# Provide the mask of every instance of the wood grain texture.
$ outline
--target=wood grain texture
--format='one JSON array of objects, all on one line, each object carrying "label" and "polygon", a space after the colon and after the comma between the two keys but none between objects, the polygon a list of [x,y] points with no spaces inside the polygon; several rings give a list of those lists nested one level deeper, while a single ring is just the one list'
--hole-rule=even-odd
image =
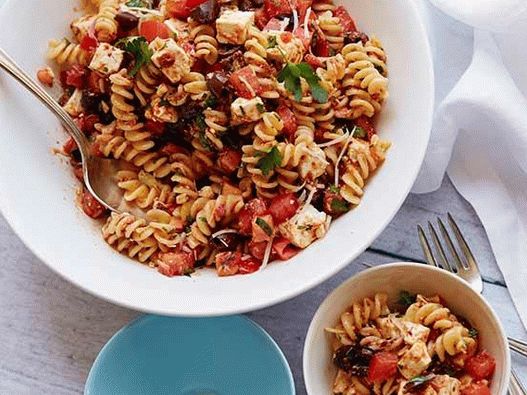
[{"label": "wood grain texture", "polygon": [[[3,259],[0,269],[0,332],[2,336],[0,343],[0,394],[51,394],[56,395],[81,393],[89,370],[100,349],[117,330],[139,314],[131,310],[115,306],[85,293],[68,283],[52,272],[27,249],[8,227],[0,216],[0,255]],[[292,368],[298,395],[305,394],[302,373],[302,352],[305,335],[312,316],[323,298],[340,283],[364,267],[361,262],[380,264],[398,260],[423,260],[415,236],[415,223],[423,223],[448,210],[454,214],[463,229],[470,232],[469,240],[477,257],[482,259],[483,271],[489,280],[498,284],[485,283],[485,295],[497,312],[510,335],[527,340],[527,334],[521,325],[505,287],[499,285],[502,280],[482,228],[469,205],[460,198],[447,181],[441,190],[433,194],[409,197],[400,212],[371,248],[334,277],[308,292],[289,301],[247,315],[266,329],[282,348]],[[522,372],[527,383],[527,361],[515,358],[517,369]]]}]

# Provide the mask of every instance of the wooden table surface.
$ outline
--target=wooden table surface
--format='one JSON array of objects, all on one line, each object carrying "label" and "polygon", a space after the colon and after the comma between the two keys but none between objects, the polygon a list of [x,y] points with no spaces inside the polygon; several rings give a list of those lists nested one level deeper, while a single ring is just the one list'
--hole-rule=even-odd
[{"label": "wooden table surface", "polygon": [[[31,253],[12,232],[4,219],[0,216],[0,255],[3,259],[0,271],[0,394],[51,394],[56,395],[81,393],[89,370],[100,349],[115,332],[140,313],[116,306],[80,291],[52,272]],[[304,338],[312,315],[325,296],[341,282],[364,268],[361,263],[379,264],[397,261],[423,261],[416,235],[415,226],[450,211],[458,221],[480,263],[485,279],[484,295],[496,310],[510,336],[527,340],[527,333],[520,322],[490,248],[485,232],[471,206],[462,199],[447,179],[440,190],[426,195],[410,195],[397,215],[382,234],[367,251],[334,277],[303,295],[273,307],[247,314],[271,334],[285,353],[294,375],[298,395],[305,394],[302,372],[302,351]],[[527,360],[513,356],[516,369],[527,384]]]}]

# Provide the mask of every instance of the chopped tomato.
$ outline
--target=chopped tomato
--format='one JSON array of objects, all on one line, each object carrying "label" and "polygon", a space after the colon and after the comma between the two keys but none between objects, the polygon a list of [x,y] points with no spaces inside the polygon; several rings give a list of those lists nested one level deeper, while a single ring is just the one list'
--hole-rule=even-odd
[{"label": "chopped tomato", "polygon": [[466,363],[466,369],[467,373],[475,379],[480,380],[490,378],[494,372],[496,364],[494,357],[487,352],[483,351],[470,358]]},{"label": "chopped tomato", "polygon": [[229,83],[232,85],[239,97],[249,99],[254,97],[261,93],[261,88],[257,77],[253,68],[249,66],[246,66],[232,73],[229,79]]},{"label": "chopped tomato", "polygon": [[241,252],[233,252],[227,251],[219,253],[215,256],[215,263],[217,272],[219,276],[229,276],[237,274],[239,270],[239,266],[241,261]]},{"label": "chopped tomato", "polygon": [[71,87],[82,89],[86,81],[85,79],[86,73],[86,69],[82,66],[78,64],[74,64],[70,69],[66,70],[65,75],[65,85]]},{"label": "chopped tomato", "polygon": [[267,208],[264,200],[259,198],[255,198],[246,203],[244,207],[240,212],[238,216],[238,225],[241,233],[245,235],[250,235],[252,228],[252,221],[256,216],[265,214],[267,212]]},{"label": "chopped tomato", "polygon": [[293,37],[293,35],[292,33],[288,31],[285,31],[280,34],[280,38],[284,43],[288,43],[292,41]]},{"label": "chopped tomato", "polygon": [[37,79],[43,84],[49,87],[52,87],[53,85],[54,80],[54,76],[50,68],[46,66],[46,68],[39,69],[37,72]]},{"label": "chopped tomato", "polygon": [[339,6],[333,10],[333,14],[334,16],[339,18],[340,19],[340,23],[343,28],[345,34],[347,33],[356,32],[357,28],[354,20],[343,6]]},{"label": "chopped tomato", "polygon": [[170,32],[166,25],[158,20],[152,19],[148,19],[140,22],[139,27],[139,35],[144,37],[150,42],[154,40],[155,38],[159,37],[163,39],[167,39],[171,36]]},{"label": "chopped tomato", "polygon": [[282,120],[284,125],[282,131],[287,137],[290,141],[294,140],[296,129],[297,131],[297,120],[294,114],[289,107],[283,104],[280,104],[276,111]]},{"label": "chopped tomato", "polygon": [[240,152],[229,148],[225,148],[219,153],[218,162],[218,166],[221,170],[227,174],[230,174],[237,170],[241,162],[241,156]]},{"label": "chopped tomato", "polygon": [[270,19],[266,12],[264,8],[263,7],[261,8],[256,10],[255,13],[255,25],[260,29],[264,29],[264,28],[269,20]]},{"label": "chopped tomato", "polygon": [[248,244],[249,253],[254,257],[259,260],[263,260],[265,253],[266,248],[268,243],[266,242],[255,242],[251,240]]},{"label": "chopped tomato", "polygon": [[70,137],[63,146],[63,152],[67,155],[69,155],[74,151],[78,149],[77,145],[75,141],[72,137]]},{"label": "chopped tomato", "polygon": [[145,126],[148,131],[149,132],[155,136],[160,136],[164,133],[165,127],[165,123],[161,122],[157,122],[149,119],[145,122]]},{"label": "chopped tomato", "polygon": [[289,1],[285,0],[264,0],[264,8],[268,17],[272,18],[273,17],[281,15],[288,15],[292,13],[291,7]]},{"label": "chopped tomato", "polygon": [[274,226],[273,219],[271,215],[267,214],[267,215],[258,216],[253,219],[252,226],[252,240],[257,243],[260,242],[267,242],[273,237],[274,233]]},{"label": "chopped tomato", "polygon": [[490,389],[489,388],[486,384],[482,383],[472,383],[466,388],[465,388],[461,391],[461,395],[491,395]]},{"label": "chopped tomato", "polygon": [[166,5],[166,9],[169,15],[177,18],[186,19],[190,14],[192,10],[201,4],[208,0],[167,0]]},{"label": "chopped tomato", "polygon": [[269,211],[273,218],[276,224],[280,224],[284,222],[290,218],[295,214],[299,207],[299,203],[297,197],[292,193],[285,193],[275,196],[271,201]]},{"label": "chopped tomato", "polygon": [[86,115],[81,118],[83,118],[83,122],[81,130],[86,134],[89,135],[93,134],[95,131],[95,124],[99,123],[100,121],[99,116],[95,114],[89,114],[91,115]]},{"label": "chopped tomato", "polygon": [[103,93],[104,85],[104,77],[103,77],[96,72],[92,71],[91,70],[88,74],[87,81],[87,86],[89,91],[96,94]]},{"label": "chopped tomato", "polygon": [[397,373],[397,366],[398,358],[395,354],[388,352],[379,352],[373,356],[370,362],[368,372],[368,379],[372,382],[379,382],[387,380],[393,376]]},{"label": "chopped tomato", "polygon": [[[297,11],[299,19],[299,23],[302,24],[304,20],[307,10],[312,4],[312,0],[295,0],[295,7]],[[310,16],[312,18],[316,17],[316,15],[313,11]]]},{"label": "chopped tomato", "polygon": [[278,259],[283,260],[288,260],[297,254],[301,249],[293,245],[292,245],[290,241],[284,237],[278,237],[273,240],[272,250],[276,255]]},{"label": "chopped tomato", "polygon": [[92,143],[90,147],[91,154],[97,157],[103,157],[105,156],[101,150],[101,146],[100,146],[99,142],[96,141]]},{"label": "chopped tomato", "polygon": [[186,252],[181,252],[172,252],[160,253],[157,260],[158,266],[158,270],[160,273],[170,277],[193,273],[194,269],[195,261],[194,253],[192,251]]},{"label": "chopped tomato", "polygon": [[97,39],[94,35],[90,34],[86,34],[82,39],[80,43],[80,48],[88,52],[93,51],[97,48],[98,44],[98,40]]},{"label": "chopped tomato", "polygon": [[323,63],[318,57],[309,53],[305,55],[305,61],[311,66],[315,69],[319,67],[323,67]]},{"label": "chopped tomato", "polygon": [[247,255],[243,255],[240,261],[239,266],[239,274],[249,274],[255,272],[260,268],[261,264],[261,262],[250,255],[246,254]]},{"label": "chopped tomato", "polygon": [[278,31],[280,30],[282,25],[281,21],[276,18],[272,17],[267,23],[263,29],[263,31]]},{"label": "chopped tomato", "polygon": [[367,139],[371,141],[371,137],[376,134],[372,119],[365,116],[361,116],[354,120],[357,127],[359,127],[363,129],[367,134]]},{"label": "chopped tomato", "polygon": [[83,194],[81,198],[82,208],[85,214],[94,219],[101,217],[106,211],[106,208],[98,201],[93,196],[88,190],[84,190]]},{"label": "chopped tomato", "polygon": [[178,153],[186,153],[186,151],[181,147],[173,143],[167,143],[167,144],[163,146],[160,150],[162,154],[169,156]]},{"label": "chopped tomato", "polygon": [[322,57],[329,57],[331,54],[331,48],[328,41],[325,36],[322,32],[317,31],[315,38],[314,48],[313,49],[314,55]]}]

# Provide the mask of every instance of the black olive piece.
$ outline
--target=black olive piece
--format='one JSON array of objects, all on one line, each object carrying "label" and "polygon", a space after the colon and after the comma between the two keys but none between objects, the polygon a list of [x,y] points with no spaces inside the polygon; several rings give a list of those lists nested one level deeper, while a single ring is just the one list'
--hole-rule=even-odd
[{"label": "black olive piece", "polygon": [[119,25],[122,30],[127,31],[134,29],[138,24],[139,20],[140,19],[136,16],[128,12],[126,12],[120,11],[115,17],[115,19]]},{"label": "black olive piece", "polygon": [[206,81],[208,89],[213,93],[213,95],[219,98],[223,96],[229,79],[226,72],[221,71],[216,72],[208,73],[206,77]]},{"label": "black olive piece", "polygon": [[364,33],[355,31],[347,34],[345,34],[344,39],[345,44],[362,42],[364,45],[369,39],[369,37]]},{"label": "black olive piece", "polygon": [[71,157],[75,162],[80,163],[82,162],[82,158],[79,149],[74,149],[70,154]]},{"label": "black olive piece", "polygon": [[261,7],[263,4],[263,0],[240,0],[239,8],[243,11],[249,11],[254,10]]},{"label": "black olive piece", "polygon": [[81,104],[83,108],[86,112],[91,114],[98,113],[99,106],[101,101],[101,95],[93,93],[87,90],[82,91]]},{"label": "black olive piece", "polygon": [[225,233],[211,239],[213,245],[217,251],[231,251],[235,250],[237,246],[241,241],[239,235],[236,233]]},{"label": "black olive piece", "polygon": [[217,15],[217,11],[218,7],[215,6],[215,2],[212,0],[208,0],[192,10],[190,16],[194,20],[199,23],[207,24],[211,23],[216,19]]},{"label": "black olive piece", "polygon": [[334,362],[337,366],[345,371],[361,377],[367,376],[368,372],[369,363],[374,354],[372,350],[368,348],[359,346],[341,346],[336,352],[334,356]]}]

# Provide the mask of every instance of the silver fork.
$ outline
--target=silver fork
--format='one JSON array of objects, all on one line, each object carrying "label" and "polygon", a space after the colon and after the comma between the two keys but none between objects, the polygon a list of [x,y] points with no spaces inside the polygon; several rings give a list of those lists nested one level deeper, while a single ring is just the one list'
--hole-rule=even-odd
[{"label": "silver fork", "polygon": [[[477,293],[482,293],[483,289],[483,281],[477,263],[471,250],[454,219],[450,213],[447,214],[448,221],[464,259],[461,258],[447,229],[441,218],[437,218],[439,230],[443,238],[451,257],[453,258],[453,262],[448,259],[443,246],[436,230],[432,223],[428,221],[428,228],[440,262],[439,263],[435,257],[422,225],[417,225],[418,234],[420,243],[428,264],[451,272],[456,274],[467,282]],[[527,395],[527,392],[523,386],[514,370],[512,370],[511,381],[509,385],[509,393],[514,395],[519,394]],[[509,338],[509,347],[514,351],[522,355],[527,357],[527,343],[514,339]]]}]

